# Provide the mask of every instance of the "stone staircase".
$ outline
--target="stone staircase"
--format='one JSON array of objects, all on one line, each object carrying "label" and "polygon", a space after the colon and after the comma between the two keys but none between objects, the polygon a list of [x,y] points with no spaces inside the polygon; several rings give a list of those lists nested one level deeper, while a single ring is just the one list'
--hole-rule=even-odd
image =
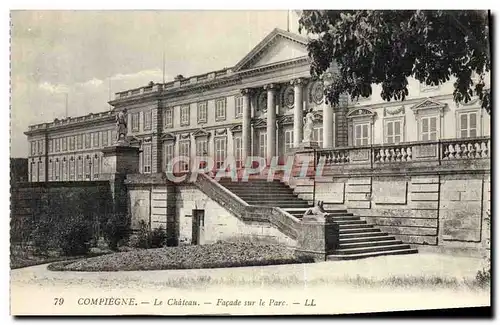
[{"label": "stone staircase", "polygon": [[[339,225],[339,243],[338,248],[332,254],[328,256],[328,260],[339,260],[354,259],[386,255],[408,254],[417,253],[418,251],[407,244],[384,232],[344,209],[327,210],[327,212],[333,216],[333,221]],[[246,182],[234,182],[229,178],[224,178],[219,181],[220,184],[247,203],[253,205],[279,207],[300,220],[307,209],[312,206],[308,202],[297,197],[293,190],[283,183],[278,180],[268,182],[264,179],[252,179]]]}]

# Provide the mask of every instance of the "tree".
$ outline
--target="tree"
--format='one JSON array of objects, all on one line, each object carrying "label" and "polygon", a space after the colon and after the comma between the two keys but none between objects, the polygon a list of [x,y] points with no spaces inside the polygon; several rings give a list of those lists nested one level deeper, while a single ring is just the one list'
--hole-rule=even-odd
[{"label": "tree", "polygon": [[308,10],[300,12],[299,31],[304,30],[312,36],[308,44],[308,52],[312,61],[311,74],[315,77],[321,77],[325,82],[325,96],[328,102],[335,106],[339,105],[339,97],[344,93],[354,100],[360,97],[369,97],[372,92],[371,84],[382,84],[381,98],[385,100],[404,100],[408,93],[408,77],[412,77],[427,85],[438,85],[448,81],[452,78],[455,80],[453,96],[456,103],[469,102],[474,96],[478,96],[483,108],[490,112],[490,90],[486,83],[491,67],[490,53],[489,12],[485,11],[399,10],[385,11],[355,10],[347,11]]}]

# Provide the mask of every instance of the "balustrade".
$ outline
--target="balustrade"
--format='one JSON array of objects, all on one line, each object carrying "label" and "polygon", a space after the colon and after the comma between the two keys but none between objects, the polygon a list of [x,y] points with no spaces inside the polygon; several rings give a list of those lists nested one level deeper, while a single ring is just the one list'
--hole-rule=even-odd
[{"label": "balustrade", "polygon": [[398,144],[396,145],[387,147],[387,146],[377,148],[373,148],[374,155],[374,160],[376,163],[393,162],[405,162],[413,160],[412,151],[412,145]]},{"label": "balustrade", "polygon": [[316,162],[323,161],[325,166],[338,165],[345,165],[365,163],[371,162],[367,157],[369,152],[374,164],[402,163],[406,162],[443,161],[469,159],[483,159],[491,157],[490,137],[483,137],[481,138],[471,138],[444,140],[432,142],[427,141],[423,142],[414,142],[402,143],[391,145],[374,145],[370,147],[361,147],[363,148],[352,147],[329,149],[320,149],[316,151]]}]

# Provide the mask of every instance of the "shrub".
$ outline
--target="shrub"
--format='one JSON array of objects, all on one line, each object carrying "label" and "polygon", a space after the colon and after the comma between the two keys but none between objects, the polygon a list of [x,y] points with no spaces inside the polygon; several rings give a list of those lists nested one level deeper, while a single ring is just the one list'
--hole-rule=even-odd
[{"label": "shrub", "polygon": [[92,220],[82,215],[78,215],[70,219],[69,222],[60,223],[58,228],[54,234],[56,242],[61,249],[64,255],[71,256],[88,254],[90,247],[90,242],[93,236]]},{"label": "shrub", "polygon": [[150,239],[151,244],[149,248],[160,248],[165,246],[166,242],[167,236],[166,232],[162,226],[158,228],[154,229],[151,233],[151,241]]},{"label": "shrub", "polygon": [[50,249],[54,246],[54,239],[53,234],[54,230],[54,226],[52,218],[45,214],[40,215],[31,232],[30,236],[34,247],[35,253],[40,254],[47,254]]},{"label": "shrub", "polygon": [[150,242],[151,238],[149,228],[145,221],[141,220],[139,223],[139,229],[137,233],[130,237],[129,244],[131,247],[140,248],[149,248],[151,244]]},{"label": "shrub", "polygon": [[128,238],[130,230],[130,225],[129,221],[130,219],[128,215],[120,214],[111,214],[107,219],[103,227],[103,231],[104,237],[107,243],[109,248],[113,250],[117,250],[119,245]]}]

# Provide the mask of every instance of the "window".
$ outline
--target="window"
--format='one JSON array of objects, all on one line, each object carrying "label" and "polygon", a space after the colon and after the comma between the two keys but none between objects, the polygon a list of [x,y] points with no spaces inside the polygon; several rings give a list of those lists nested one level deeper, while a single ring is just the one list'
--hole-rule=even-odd
[{"label": "window", "polygon": [[93,133],[92,134],[92,139],[93,147],[95,148],[99,147],[99,132],[95,132]]},{"label": "window", "polygon": [[237,117],[241,117],[243,114],[243,103],[244,97],[242,96],[238,96],[236,97],[235,98],[235,116]]},{"label": "window", "polygon": [[63,152],[67,151],[68,145],[67,147],[68,143],[67,144],[68,139],[67,137],[65,137],[61,138],[61,140],[62,151],[65,151]]},{"label": "window", "polygon": [[75,138],[76,137],[72,136],[70,137],[69,138],[69,150],[72,151],[75,149]]},{"label": "window", "polygon": [[226,137],[217,137],[214,139],[215,149],[215,167],[218,169],[222,167],[224,167],[224,161],[226,157]]},{"label": "window", "polygon": [[400,120],[394,120],[392,121],[386,121],[385,126],[385,143],[390,144],[395,144],[399,143],[403,141],[402,130],[402,121]]},{"label": "window", "polygon": [[52,181],[53,179],[53,164],[52,160],[49,160],[48,167],[48,181]]},{"label": "window", "polygon": [[50,139],[48,145],[48,149],[49,153],[52,153],[53,152],[54,142],[53,144],[53,139]]},{"label": "window", "polygon": [[31,153],[32,155],[36,155],[36,149],[37,143],[36,141],[32,141],[31,144]]},{"label": "window", "polygon": [[68,180],[68,166],[66,158],[63,158],[62,163],[62,171],[61,173],[63,182]]},{"label": "window", "polygon": [[169,128],[173,127],[173,108],[166,108],[164,112],[164,126],[165,128]]},{"label": "window", "polygon": [[85,166],[84,165],[85,175],[85,180],[90,180],[91,178],[91,163],[92,165],[91,158],[88,156],[87,156],[84,162]]},{"label": "window", "polygon": [[369,125],[370,124],[367,123],[363,124],[356,124],[354,127],[354,142],[355,146],[368,145],[370,140],[369,133]]},{"label": "window", "polygon": [[70,180],[75,180],[75,163],[76,163],[73,157],[71,157],[69,165],[69,176]]},{"label": "window", "polygon": [[35,161],[32,161],[30,165],[31,175],[31,180],[32,182],[36,182],[38,181],[37,178],[37,173],[36,166],[37,168]]},{"label": "window", "polygon": [[93,177],[94,179],[98,179],[99,177],[100,168],[99,159],[100,161],[99,156],[95,155],[94,157],[93,168]]},{"label": "window", "polygon": [[321,149],[323,146],[323,127],[317,127],[313,129],[312,138],[313,141],[316,142]]},{"label": "window", "polygon": [[116,130],[112,130],[111,133],[111,138],[110,143],[114,143],[112,142],[116,141],[117,134]]},{"label": "window", "polygon": [[148,144],[144,144],[143,147],[143,173],[151,173],[151,145],[150,143]]},{"label": "window", "polygon": [[196,139],[196,155],[201,157],[204,156],[208,155],[208,143],[207,138],[203,137],[199,137],[201,138]]},{"label": "window", "polygon": [[180,122],[181,126],[185,126],[189,125],[189,115],[190,107],[189,105],[185,105],[180,107]]},{"label": "window", "polygon": [[260,157],[265,158],[267,157],[267,132],[263,131],[262,130],[259,134],[259,153]]},{"label": "window", "polygon": [[60,180],[60,163],[58,158],[56,158],[54,166],[54,173],[55,177],[54,177],[56,181]]},{"label": "window", "polygon": [[459,116],[459,126],[460,138],[463,138],[474,137],[478,136],[477,119],[477,112],[469,112],[465,113],[460,113]]},{"label": "window", "polygon": [[82,149],[83,147],[83,136],[84,135],[80,134],[78,135],[77,136],[77,149]]},{"label": "window", "polygon": [[174,143],[170,142],[164,142],[164,161],[165,171],[172,171],[172,167],[170,163],[171,161],[174,157]]},{"label": "window", "polygon": [[85,148],[91,148],[91,135],[90,133],[86,133],[85,136]]},{"label": "window", "polygon": [[180,171],[187,171],[189,170],[190,146],[190,142],[188,141],[182,141],[180,142],[179,143],[179,154],[180,156],[184,156],[184,158],[180,163]]},{"label": "window", "polygon": [[139,112],[131,114],[131,128],[132,132],[138,132],[139,130]]},{"label": "window", "polygon": [[422,117],[420,121],[421,127],[421,141],[437,140],[437,123],[438,119],[437,116],[432,116],[428,117]]},{"label": "window", "polygon": [[38,154],[43,154],[44,152],[44,142],[43,140],[39,140],[38,145]]},{"label": "window", "polygon": [[236,165],[237,168],[242,168],[243,166],[243,156],[242,137],[240,136],[236,136],[238,137],[234,137],[233,142],[234,140],[234,150]]},{"label": "window", "polygon": [[147,131],[151,130],[152,128],[152,110],[149,110],[144,112],[144,130]]},{"label": "window", "polygon": [[44,177],[45,177],[44,173],[45,171],[44,164],[43,160],[39,160],[38,163],[38,177],[39,181],[45,181]]},{"label": "window", "polygon": [[226,99],[224,98],[222,99],[217,99],[215,102],[215,110],[216,116],[215,114],[216,121],[221,121],[226,119]]},{"label": "window", "polygon": [[198,103],[198,123],[206,123],[207,121],[207,102],[202,102]]},{"label": "window", "polygon": [[55,152],[60,152],[60,143],[61,139],[59,138],[57,139],[55,139]]},{"label": "window", "polygon": [[293,138],[294,134],[293,129],[291,130],[285,130],[285,141],[284,145],[285,153],[288,153],[293,147]]},{"label": "window", "polygon": [[102,146],[108,146],[108,131],[103,131],[102,130],[101,135]]},{"label": "window", "polygon": [[82,180],[83,178],[83,160],[81,156],[79,156],[77,162],[77,176],[78,180]]}]

